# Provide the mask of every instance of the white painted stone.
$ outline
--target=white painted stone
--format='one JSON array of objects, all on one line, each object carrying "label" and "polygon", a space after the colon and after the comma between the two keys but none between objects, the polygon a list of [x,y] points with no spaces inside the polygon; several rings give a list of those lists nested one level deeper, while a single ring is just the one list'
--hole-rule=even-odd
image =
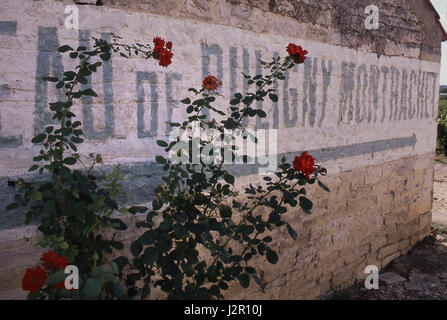
[{"label": "white painted stone", "polygon": [[[303,126],[304,65],[299,65],[296,71],[291,72],[289,83],[289,107],[292,108],[291,88],[298,92],[298,122],[292,127],[287,127],[284,118],[284,82],[279,83],[278,126],[278,153],[332,147],[416,135],[416,145],[370,154],[363,154],[324,163],[331,172],[381,163],[412,154],[421,154],[433,151],[436,132],[436,112],[437,94],[432,89],[438,87],[439,79],[426,78],[423,92],[429,118],[388,121],[391,97],[391,81],[389,73],[386,87],[382,75],[379,82],[379,102],[376,122],[363,121],[356,124],[355,119],[338,124],[340,101],[340,88],[343,75],[342,61],[356,63],[354,78],[353,103],[355,108],[357,91],[363,80],[358,82],[357,67],[364,64],[369,72],[370,65],[400,70],[400,80],[403,69],[408,70],[408,76],[413,72],[439,73],[439,64],[399,57],[377,56],[373,54],[305,39],[293,39],[268,33],[259,34],[230,27],[220,26],[141,13],[123,11],[106,7],[80,6],[80,27],[84,30],[92,30],[91,35],[96,37],[101,32],[114,32],[124,37],[125,42],[136,40],[151,43],[153,36],[158,35],[174,42],[173,64],[166,69],[159,66],[152,60],[113,58],[113,82],[115,129],[111,137],[102,141],[88,141],[82,146],[81,153],[85,155],[93,151],[101,151],[107,164],[116,163],[116,159],[134,161],[152,160],[159,150],[155,144],[156,137],[137,139],[136,71],[157,72],[158,114],[158,134],[161,138],[165,133],[167,120],[165,74],[177,73],[182,75],[182,81],[174,81],[172,95],[177,101],[186,96],[188,86],[201,86],[202,72],[201,44],[218,45],[222,51],[223,99],[218,99],[220,108],[227,108],[230,95],[230,47],[237,48],[236,63],[237,90],[242,90],[242,50],[248,50],[250,62],[250,72],[253,76],[256,71],[255,52],[259,50],[265,60],[275,52],[284,56],[286,43],[293,42],[301,45],[309,51],[308,59],[316,62],[316,104],[315,125],[311,125],[308,111]],[[10,83],[13,88],[27,85],[25,90],[13,89],[10,97],[0,100],[2,128],[0,132],[1,136],[23,136],[23,147],[0,150],[0,176],[24,173],[30,164],[28,160],[38,149],[31,146],[30,141],[33,135],[33,118],[38,26],[56,26],[60,44],[70,44],[76,47],[78,31],[64,29],[64,3],[50,2],[44,6],[23,1],[6,1],[8,9],[15,12],[15,17],[7,16],[7,10],[0,14],[2,20],[17,19],[19,29],[15,41],[26,38],[26,48],[1,48],[2,82]],[[101,71],[92,79],[99,94],[93,107],[95,129],[100,130],[105,127],[102,99],[101,76]],[[327,66],[332,61],[332,75],[328,89],[326,113],[320,128],[317,123],[322,116],[323,78],[321,66],[323,59]],[[147,129],[150,125],[150,84],[144,84],[146,95],[144,123]],[[274,111],[272,103],[264,103],[263,107],[270,117],[264,121],[272,128]],[[172,120],[178,121],[184,118],[184,108],[180,103],[174,111]],[[415,85],[412,91],[407,90],[407,108],[409,102],[418,100]],[[210,56],[210,73],[217,75],[217,60],[215,56]],[[366,92],[366,108],[372,108],[368,71],[368,85]],[[401,82],[397,82],[399,107],[401,103]],[[387,107],[385,120],[381,122],[383,108],[382,101]],[[48,95],[49,101],[54,101],[55,93],[51,88]],[[70,61],[64,55],[63,61],[67,71]],[[360,88],[360,102],[363,107],[363,88]],[[188,10],[194,10],[194,4],[188,2]],[[229,10],[221,3],[221,10]],[[16,159],[12,163],[11,154]],[[31,14],[38,11],[39,15]]]}]

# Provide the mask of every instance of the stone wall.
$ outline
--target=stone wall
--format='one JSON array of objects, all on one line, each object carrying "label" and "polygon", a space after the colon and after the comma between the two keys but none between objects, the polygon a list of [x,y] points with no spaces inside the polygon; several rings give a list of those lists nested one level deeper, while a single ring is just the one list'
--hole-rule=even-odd
[{"label": "stone wall", "polygon": [[[154,141],[170,132],[165,122],[181,120],[185,113],[179,100],[186,96],[187,88],[200,85],[202,78],[211,72],[223,81],[220,104],[224,108],[230,95],[247,89],[241,71],[256,74],[262,69],[257,60],[285,54],[285,46],[290,42],[302,45],[310,52],[306,63],[291,70],[277,88],[281,99],[276,103],[259,103],[269,116],[265,119],[249,122],[251,128],[275,130],[279,143],[270,164],[283,155],[290,160],[301,151],[307,150],[329,170],[325,183],[332,189],[329,194],[316,189],[311,192],[316,208],[311,216],[292,211],[287,215],[300,236],[295,243],[282,233],[277,236],[281,263],[277,265],[260,264],[264,285],[262,289],[254,285],[243,292],[236,285],[230,288],[227,298],[312,298],[363,277],[365,266],[372,264],[382,267],[394,258],[406,252],[429,231],[430,227],[439,78],[440,42],[444,35],[436,23],[434,12],[420,1],[374,1],[380,10],[380,30],[368,30],[363,27],[365,1],[198,1],[124,1],[104,0],[102,6],[78,5],[80,30],[64,29],[65,7],[71,1],[46,1],[6,0],[2,5],[0,16],[0,217],[0,298],[23,298],[19,282],[26,268],[36,263],[41,250],[35,247],[37,234],[34,226],[23,226],[23,213],[3,211],[15,193],[10,182],[21,176],[29,180],[43,179],[26,173],[39,147],[29,141],[48,121],[47,103],[56,100],[55,90],[40,78],[50,73],[57,75],[73,67],[73,62],[56,52],[57,46],[85,44],[89,36],[109,37],[110,31],[123,36],[126,41],[150,42],[155,34],[174,42],[174,63],[165,70],[152,62],[114,57],[92,81],[100,98],[85,101],[74,108],[82,120],[87,139],[82,148],[81,155],[99,151],[105,160],[104,171],[119,162],[128,181],[125,187],[132,194],[127,204],[148,202],[161,172],[152,160],[159,151]],[[258,164],[236,169],[241,183],[261,181]],[[121,237],[129,238],[131,231]]]}]

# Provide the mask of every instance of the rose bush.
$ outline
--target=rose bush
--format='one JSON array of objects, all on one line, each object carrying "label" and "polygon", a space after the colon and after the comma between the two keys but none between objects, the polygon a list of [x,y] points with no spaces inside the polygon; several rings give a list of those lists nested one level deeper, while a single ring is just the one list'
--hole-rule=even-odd
[{"label": "rose bush", "polygon": [[[130,208],[130,213],[147,213],[146,221],[138,224],[145,232],[131,244],[131,251],[134,256],[130,269],[136,270],[125,278],[129,296],[144,298],[149,296],[153,287],[160,287],[169,299],[224,299],[224,293],[232,282],[238,281],[244,289],[250,285],[251,278],[262,287],[262,282],[257,272],[257,263],[251,261],[256,256],[263,256],[269,263],[276,264],[280,259],[273,246],[272,230],[276,227],[285,226],[292,239],[297,239],[297,233],[284,217],[289,208],[299,206],[310,215],[313,205],[304,187],[317,181],[322,188],[329,190],[317,177],[327,174],[325,169],[315,165],[313,157],[305,152],[296,158],[293,167],[283,158],[273,178],[269,176],[264,177],[265,185],[248,185],[244,192],[234,187],[235,177],[224,165],[224,156],[216,162],[204,161],[210,156],[219,159],[219,155],[230,153],[233,160],[239,157],[247,161],[249,155],[239,154],[231,144],[222,145],[215,141],[215,136],[224,136],[228,131],[240,130],[241,136],[246,131],[243,121],[250,117],[267,117],[262,109],[252,107],[254,101],[263,101],[267,98],[274,102],[279,101],[275,91],[275,81],[285,79],[284,72],[298,63],[304,63],[307,51],[291,43],[287,48],[289,55],[284,58],[272,58],[271,62],[260,61],[269,74],[252,76],[244,74],[247,84],[255,90],[235,94],[230,100],[229,112],[225,112],[226,108],[211,106],[219,95],[216,89],[222,84],[215,76],[209,75],[203,80],[202,88],[188,88],[194,96],[183,99],[188,116],[183,123],[170,123],[171,127],[178,128],[182,134],[172,141],[157,140],[157,144],[170,156],[158,155],[156,159],[166,173],[156,191],[151,209],[139,206]],[[194,133],[196,128],[203,130],[215,130],[216,134],[207,140],[198,140]],[[191,160],[194,148],[198,148],[198,154],[202,156],[199,163],[180,163],[174,160],[183,157]],[[138,280],[143,280],[143,288],[137,285]],[[212,112],[221,118],[211,118]]]},{"label": "rose bush", "polygon": [[[102,234],[111,229],[121,231],[128,228],[120,218],[112,218],[111,215],[119,209],[115,199],[120,195],[125,196],[121,183],[122,177],[119,172],[119,166],[109,174],[98,176],[93,169],[97,163],[102,163],[102,157],[98,154],[90,154],[87,160],[78,154],[78,146],[84,141],[81,121],[76,121],[72,106],[84,96],[96,97],[97,93],[91,88],[81,88],[80,85],[87,85],[89,77],[106,61],[111,59],[112,54],[118,53],[123,57],[138,55],[146,59],[156,59],[162,67],[171,64],[172,52],[172,43],[165,44],[164,40],[158,37],[153,40],[154,45],[138,43],[128,45],[120,42],[120,37],[112,34],[112,43],[94,37],[93,49],[81,45],[75,49],[66,44],[58,48],[59,52],[68,54],[71,59],[80,61],[74,71],[65,71],[62,78],[44,76],[44,80],[55,83],[57,89],[64,93],[66,100],[49,103],[54,120],[58,121],[59,126],[49,125],[32,139],[32,143],[42,145],[41,151],[32,159],[36,162],[28,169],[50,176],[44,183],[30,183],[21,179],[16,182],[20,192],[15,196],[15,202],[8,205],[7,209],[11,210],[21,206],[27,208],[26,219],[27,224],[36,218],[40,219],[38,229],[42,234],[39,245],[53,249],[54,253],[49,253],[43,257],[46,268],[60,269],[67,262],[78,267],[80,288],[64,298],[82,299],[103,298],[124,298],[121,268],[128,259],[122,256],[110,261],[106,256],[123,249],[125,245],[114,239],[106,239]],[[31,294],[28,298],[60,298],[60,296],[47,291],[42,295]],[[78,163],[84,170],[73,168]],[[64,276],[62,271],[58,271],[58,278]],[[61,281],[51,282],[59,287]],[[28,272],[28,277],[36,272]],[[126,207],[120,210],[126,212]]]},{"label": "rose bush", "polygon": [[[185,122],[169,124],[185,133],[186,141],[178,137],[171,141],[157,140],[157,144],[164,149],[155,159],[165,174],[157,187],[151,208],[136,206],[119,208],[115,200],[118,195],[125,195],[120,182],[122,178],[117,169],[105,177],[96,176],[94,166],[103,161],[100,155],[90,154],[90,165],[77,153],[77,146],[83,142],[82,122],[74,121],[73,104],[83,96],[96,96],[94,89],[77,90],[76,85],[88,83],[87,78],[101,66],[101,62],[90,62],[96,55],[106,62],[114,52],[128,58],[133,54],[157,60],[160,66],[167,67],[172,61],[172,43],[156,36],[153,40],[154,46],[139,43],[132,45],[121,44],[114,34],[112,42],[94,38],[93,51],[81,46],[76,49],[66,45],[59,48],[73,59],[81,59],[76,71],[65,72],[63,78],[45,77],[48,81],[56,83],[56,87],[66,93],[67,101],[49,104],[55,119],[60,121],[60,127],[47,126],[45,131],[32,139],[33,143],[43,143],[43,147],[30,170],[50,173],[50,181],[41,184],[18,181],[21,193],[16,195],[16,202],[9,205],[10,210],[20,205],[29,208],[27,222],[36,217],[42,218],[38,228],[43,234],[40,244],[54,249],[41,258],[44,268],[28,269],[23,280],[23,289],[29,291],[29,299],[104,299],[147,298],[154,287],[159,287],[171,299],[203,299],[224,298],[224,293],[232,282],[237,281],[245,288],[249,286],[251,279],[263,286],[252,258],[259,256],[274,264],[278,263],[279,257],[275,251],[272,230],[284,226],[292,238],[297,240],[298,234],[285,217],[290,208],[299,206],[307,215],[312,212],[313,203],[307,196],[305,185],[317,183],[325,190],[330,191],[319,179],[327,170],[315,164],[314,158],[305,151],[290,164],[283,158],[274,175],[263,177],[264,183],[257,186],[250,184],[244,188],[235,188],[235,176],[217,155],[228,153],[246,163],[250,157],[233,146],[216,144],[213,138],[198,141],[193,134],[193,127],[216,130],[222,136],[227,131],[239,132],[245,139],[250,136],[245,127],[246,119],[253,117],[265,118],[267,114],[261,109],[252,107],[255,101],[278,101],[275,86],[278,80],[284,80],[286,70],[304,62],[308,52],[295,44],[287,45],[288,56],[274,58],[269,62],[260,61],[267,73],[254,76],[243,74],[249,88],[244,94],[236,93],[231,97],[228,108],[212,107],[220,96],[217,90],[223,83],[213,75],[208,75],[203,81],[201,87],[188,89],[192,96],[182,99],[187,116]],[[114,211],[133,214],[146,214],[146,220],[136,225],[144,231],[130,246],[132,258],[121,256],[111,261],[106,256],[125,248],[121,242],[103,238],[103,232],[112,228],[121,232],[127,227],[120,218],[110,218]],[[201,158],[199,163],[177,163],[171,159],[173,154],[180,156],[185,151],[190,155],[194,147],[219,161],[210,163]],[[66,290],[63,284],[66,275],[63,270],[69,263],[79,267],[79,290]],[[85,170],[71,170],[76,163],[80,163]],[[207,256],[199,254],[199,248],[205,249]]]}]

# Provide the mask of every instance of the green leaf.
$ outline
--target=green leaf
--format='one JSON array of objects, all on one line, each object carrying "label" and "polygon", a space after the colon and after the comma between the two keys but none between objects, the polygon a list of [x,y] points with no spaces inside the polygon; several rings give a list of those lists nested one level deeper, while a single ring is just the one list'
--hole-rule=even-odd
[{"label": "green leaf", "polygon": [[220,214],[223,218],[228,218],[232,216],[232,211],[230,207],[228,206],[222,206],[219,208]]},{"label": "green leaf", "polygon": [[233,185],[235,181],[235,179],[233,175],[229,174],[224,174],[224,176],[223,177],[226,182]]},{"label": "green leaf", "polygon": [[148,266],[152,265],[156,260],[158,257],[158,251],[157,251],[153,248],[146,248],[143,255],[143,262]]},{"label": "green leaf", "polygon": [[184,104],[190,104],[191,103],[191,99],[190,98],[186,98],[180,101],[181,102]]},{"label": "green leaf", "polygon": [[78,137],[74,136],[72,136],[71,139],[72,142],[77,143],[78,143],[78,144],[83,142],[84,140]]},{"label": "green leaf", "polygon": [[68,45],[64,45],[58,48],[58,50],[59,52],[64,53],[68,51],[73,51],[74,49],[70,46]]},{"label": "green leaf", "polygon": [[163,203],[156,198],[156,199],[153,200],[152,205],[152,209],[154,210],[158,210],[162,207]]},{"label": "green leaf", "polygon": [[276,264],[278,262],[279,258],[276,252],[272,250],[268,249],[266,253],[266,257],[269,263],[274,264]]},{"label": "green leaf", "polygon": [[139,241],[135,241],[131,244],[130,249],[133,256],[137,256],[141,253],[142,249],[142,245]]},{"label": "green leaf", "polygon": [[123,297],[124,293],[122,285],[119,283],[114,283],[113,285],[113,289],[114,295],[120,299]]},{"label": "green leaf", "polygon": [[72,165],[76,163],[77,160],[76,159],[72,157],[67,157],[69,158],[65,158],[63,161],[64,163],[68,165]]},{"label": "green leaf", "polygon": [[299,204],[301,208],[302,208],[305,213],[310,214],[311,214],[311,210],[313,206],[313,205],[312,201],[307,198],[303,196],[299,198]]},{"label": "green leaf", "polygon": [[164,164],[167,162],[165,158],[161,156],[156,156],[156,158],[155,158],[157,163]]},{"label": "green leaf", "polygon": [[96,97],[98,96],[96,92],[93,89],[89,88],[82,91],[82,93],[83,95],[88,96],[92,96]]},{"label": "green leaf", "polygon": [[167,231],[171,229],[172,227],[172,222],[168,221],[163,221],[160,225],[160,227],[159,225],[160,230],[165,231]]},{"label": "green leaf", "polygon": [[[80,76],[78,78],[78,82],[85,85],[88,83],[88,79],[84,77]],[[74,97],[77,98],[81,97],[80,96],[80,94],[76,95],[74,93]]]},{"label": "green leaf", "polygon": [[221,122],[224,124],[225,129],[228,129],[229,130],[237,128],[237,122],[234,121],[233,118],[230,118]]},{"label": "green leaf", "polygon": [[97,279],[89,278],[86,282],[84,286],[83,291],[87,296],[87,297],[92,299],[98,297],[101,291],[101,282]]},{"label": "green leaf", "polygon": [[245,267],[246,272],[250,274],[255,274],[256,272],[255,268],[251,267]]},{"label": "green leaf", "polygon": [[43,200],[43,196],[42,193],[37,191],[38,192],[33,192],[32,197],[37,201],[41,201]]},{"label": "green leaf", "polygon": [[72,71],[66,71],[68,72],[64,72],[64,77],[66,78],[65,80],[69,81],[73,80],[76,76],[77,75],[76,72]]},{"label": "green leaf", "polygon": [[133,206],[129,208],[128,211],[129,212],[133,214],[139,213],[143,213],[147,211],[148,208],[143,206]]},{"label": "green leaf", "polygon": [[150,231],[146,231],[145,233],[138,238],[138,241],[143,245],[150,245],[154,243],[154,239]]},{"label": "green leaf", "polygon": [[28,171],[34,171],[38,169],[39,167],[39,166],[35,164],[36,165],[31,166]]},{"label": "green leaf", "polygon": [[46,283],[48,285],[53,285],[57,283],[64,281],[67,275],[68,274],[65,274],[64,270],[61,270],[51,275],[47,278]]},{"label": "green leaf", "polygon": [[53,82],[57,82],[59,79],[56,77],[43,77],[42,79],[45,81]]},{"label": "green leaf", "polygon": [[257,111],[257,115],[261,118],[266,118],[267,115],[266,114],[263,110],[259,109]]},{"label": "green leaf", "polygon": [[173,228],[173,230],[178,239],[183,239],[187,237],[187,232],[186,228],[185,228],[180,224],[175,224]]},{"label": "green leaf", "polygon": [[223,290],[227,290],[228,288],[228,284],[226,282],[222,281],[221,280],[218,284],[219,288]]},{"label": "green leaf", "polygon": [[55,208],[54,201],[52,200],[47,200],[49,201],[45,201],[43,208],[44,213],[49,214],[53,213]]},{"label": "green leaf", "polygon": [[250,278],[248,274],[244,273],[240,275],[239,276],[238,278],[240,283],[243,288],[248,288],[250,284]]},{"label": "green leaf", "polygon": [[128,258],[124,256],[121,256],[117,258],[112,261],[117,264],[118,268],[121,270],[124,266],[128,264],[129,262]]},{"label": "green leaf", "polygon": [[65,83],[64,81],[62,81],[58,82],[58,84],[56,86],[57,89],[59,89],[63,87]]},{"label": "green leaf", "polygon": [[254,232],[254,227],[250,225],[242,225],[240,228],[241,233],[245,236],[247,236]]},{"label": "green leaf", "polygon": [[242,101],[239,99],[231,99],[230,102],[231,105],[236,105],[240,103]]},{"label": "green leaf", "polygon": [[36,136],[30,141],[33,143],[39,143],[43,141],[46,137],[46,134],[40,134]]},{"label": "green leaf", "polygon": [[125,230],[127,229],[127,225],[120,219],[116,218],[117,219],[110,219],[111,227],[116,230]]},{"label": "green leaf", "polygon": [[12,210],[18,208],[18,204],[16,203],[10,203],[6,208],[6,210]]},{"label": "green leaf", "polygon": [[72,150],[76,152],[77,150],[76,144],[75,146],[73,143],[69,142],[69,145]]},{"label": "green leaf", "polygon": [[101,54],[100,53],[100,58],[105,61],[108,61],[111,57],[110,53],[106,53],[108,52]]},{"label": "green leaf", "polygon": [[325,191],[330,192],[330,191],[329,187],[328,187],[320,181],[318,179],[318,182],[319,186],[325,190]]},{"label": "green leaf", "polygon": [[288,223],[287,226],[287,230],[289,234],[293,239],[294,240],[298,239],[297,238],[297,233]]},{"label": "green leaf", "polygon": [[124,244],[121,242],[117,241],[113,241],[109,244],[111,244],[111,246],[118,250],[120,250],[124,249]]},{"label": "green leaf", "polygon": [[270,93],[269,92],[269,97],[273,102],[277,102],[278,100],[278,96],[276,94]]},{"label": "green leaf", "polygon": [[69,244],[65,241],[63,243],[62,241],[59,245],[61,249],[66,250],[69,248]]},{"label": "green leaf", "polygon": [[61,131],[62,135],[65,136],[69,136],[72,132],[72,128],[62,128]]},{"label": "green leaf", "polygon": [[158,146],[165,147],[169,146],[168,145],[168,143],[162,140],[157,140],[156,142]]}]

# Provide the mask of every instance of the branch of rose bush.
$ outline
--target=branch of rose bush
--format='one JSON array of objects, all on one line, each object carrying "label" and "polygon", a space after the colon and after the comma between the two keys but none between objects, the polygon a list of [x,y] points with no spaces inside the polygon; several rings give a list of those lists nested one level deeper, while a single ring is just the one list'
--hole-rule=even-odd
[{"label": "branch of rose bush", "polygon": [[[249,103],[241,110],[242,116],[236,122],[236,128],[239,128],[242,122],[248,115],[248,111],[250,106],[258,96],[258,92],[260,92],[270,81],[270,79],[278,77],[280,73],[286,70],[285,67],[289,68],[295,64],[293,63],[304,63],[306,58],[307,50],[303,50],[301,47],[291,43],[290,42],[286,49],[289,54],[289,57],[286,57],[280,67],[276,69],[274,73],[267,76],[266,75],[266,79],[258,89],[255,95],[255,98],[249,101]],[[203,87],[209,91],[216,90],[221,82],[215,77],[209,74],[203,81]],[[210,191],[210,194],[212,194],[219,180],[216,178]],[[218,168],[220,170],[225,162],[223,156]],[[204,214],[206,214],[209,207],[208,203],[204,210]]]},{"label": "branch of rose bush", "polygon": [[[232,233],[223,244],[221,252],[217,252],[213,259],[212,264],[211,262],[210,267],[215,265],[217,261],[221,256],[222,252],[225,251],[230,241],[236,233],[241,226],[245,224],[247,217],[251,215],[257,207],[266,205],[262,200],[266,199],[268,195],[277,190],[272,188],[257,198],[257,201],[252,208],[250,208],[248,212],[243,215],[239,223],[233,228]],[[294,160],[293,165],[294,169],[300,172],[309,180],[311,174],[315,172],[315,159],[310,155],[306,152],[302,152],[301,156],[296,156]],[[248,244],[243,250],[239,256],[242,256],[254,245]],[[290,191],[295,190],[296,186],[300,184],[300,181],[298,180],[290,187]],[[287,179],[283,176],[275,184],[280,184]],[[262,233],[257,230],[254,237],[252,240],[257,239],[257,236]],[[283,203],[285,198],[282,197],[278,205],[280,207]],[[233,262],[230,268],[240,264],[239,262]]]}]

